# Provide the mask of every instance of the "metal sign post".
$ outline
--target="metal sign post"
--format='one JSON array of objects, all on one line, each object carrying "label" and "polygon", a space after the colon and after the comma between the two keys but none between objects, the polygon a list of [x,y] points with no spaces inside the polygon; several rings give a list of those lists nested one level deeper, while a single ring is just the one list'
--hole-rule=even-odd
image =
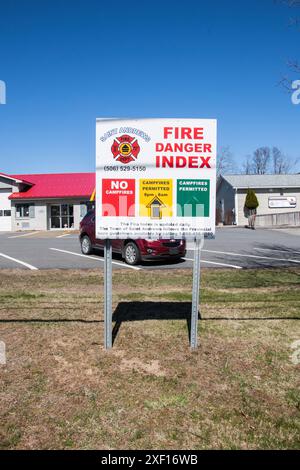
[{"label": "metal sign post", "polygon": [[104,346],[106,350],[112,348],[112,244],[110,239],[105,239],[104,250]]},{"label": "metal sign post", "polygon": [[190,336],[190,345],[191,349],[197,349],[198,329],[198,321],[199,305],[200,283],[200,266],[201,250],[204,244],[204,237],[202,234],[201,237],[195,239],[194,254],[193,274],[192,301],[191,321]]}]

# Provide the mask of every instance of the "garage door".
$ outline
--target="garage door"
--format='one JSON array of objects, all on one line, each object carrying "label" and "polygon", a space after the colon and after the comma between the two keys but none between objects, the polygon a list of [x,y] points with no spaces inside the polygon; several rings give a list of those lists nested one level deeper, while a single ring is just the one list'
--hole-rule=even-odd
[{"label": "garage door", "polygon": [[7,198],[11,195],[11,190],[3,189],[0,188],[0,232],[3,231],[11,231],[11,201]]}]

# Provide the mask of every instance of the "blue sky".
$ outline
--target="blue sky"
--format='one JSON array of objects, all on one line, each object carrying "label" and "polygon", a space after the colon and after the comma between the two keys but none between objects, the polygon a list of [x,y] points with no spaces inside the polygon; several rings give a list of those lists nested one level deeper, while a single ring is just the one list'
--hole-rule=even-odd
[{"label": "blue sky", "polygon": [[270,0],[227,0],[144,1],[58,0],[11,0],[0,4],[0,79],[7,83],[7,105],[0,105],[0,171],[8,173],[27,173],[71,171],[92,171],[95,167],[95,117],[125,116],[136,117],[187,117],[218,118],[218,147],[230,145],[238,164],[259,145],[278,146],[292,158],[300,157],[300,106],[293,105],[288,94],[277,84],[287,71],[286,60],[300,58],[300,32],[289,26],[289,18],[295,12]]}]

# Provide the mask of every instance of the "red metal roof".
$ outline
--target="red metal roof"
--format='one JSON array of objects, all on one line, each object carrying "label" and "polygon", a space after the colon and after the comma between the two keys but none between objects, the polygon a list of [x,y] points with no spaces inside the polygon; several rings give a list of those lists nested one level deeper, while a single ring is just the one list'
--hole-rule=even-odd
[{"label": "red metal roof", "polygon": [[95,188],[95,173],[60,173],[58,174],[42,174],[10,175],[11,177],[28,182],[28,183],[33,185],[27,188],[26,188],[21,192],[12,193],[9,199],[33,199],[56,198],[68,198],[75,197],[90,198]]},{"label": "red metal roof", "polygon": [[18,183],[24,183],[30,185],[32,184],[27,181],[21,180],[18,178],[11,175],[8,175],[2,172],[0,174],[0,178],[1,176],[10,180],[12,180]]}]

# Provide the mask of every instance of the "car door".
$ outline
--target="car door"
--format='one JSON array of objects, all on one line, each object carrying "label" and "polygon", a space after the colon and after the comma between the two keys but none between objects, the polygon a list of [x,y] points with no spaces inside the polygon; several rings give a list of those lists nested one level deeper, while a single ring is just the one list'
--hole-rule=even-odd
[{"label": "car door", "polygon": [[123,240],[117,239],[113,240],[112,241],[112,248],[113,252],[117,253],[121,253],[122,252]]}]

